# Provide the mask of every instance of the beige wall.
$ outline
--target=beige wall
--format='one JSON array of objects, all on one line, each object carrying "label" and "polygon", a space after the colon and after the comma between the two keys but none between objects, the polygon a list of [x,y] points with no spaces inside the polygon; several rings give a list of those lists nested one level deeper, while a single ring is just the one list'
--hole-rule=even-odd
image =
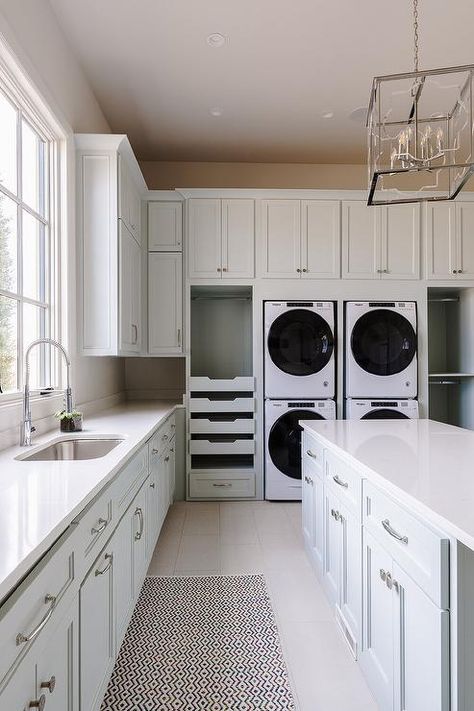
[{"label": "beige wall", "polygon": [[185,358],[125,358],[125,379],[128,399],[167,399],[180,400],[185,391]]},{"label": "beige wall", "polygon": [[339,189],[365,189],[367,184],[367,169],[365,165],[334,165],[263,163],[176,162],[142,161],[140,164],[149,189],[200,188],[232,188]]}]

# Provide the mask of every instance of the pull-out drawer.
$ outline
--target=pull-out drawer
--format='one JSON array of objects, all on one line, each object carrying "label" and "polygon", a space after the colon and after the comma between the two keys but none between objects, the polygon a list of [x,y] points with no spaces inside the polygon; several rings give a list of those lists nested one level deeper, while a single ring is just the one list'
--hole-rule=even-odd
[{"label": "pull-out drawer", "polygon": [[228,416],[224,415],[220,416],[216,415],[202,418],[191,418],[190,423],[190,434],[235,434],[253,434],[255,431],[255,422],[253,418],[249,418],[234,416]]},{"label": "pull-out drawer", "polygon": [[213,391],[218,392],[224,392],[241,391],[252,392],[254,391],[255,381],[254,377],[236,377],[232,379],[215,379],[207,377],[190,377],[189,382],[189,388],[191,392],[199,392],[197,391],[209,392]]},{"label": "pull-out drawer", "polygon": [[150,441],[153,450],[160,455],[167,447],[175,435],[176,426],[174,413],[162,424],[157,432],[153,436]]},{"label": "pull-out drawer", "polygon": [[359,473],[353,469],[344,461],[331,451],[326,450],[325,455],[325,480],[337,494],[343,503],[350,507],[360,519],[361,513],[362,480]]},{"label": "pull-out drawer", "polygon": [[209,412],[213,413],[222,412],[226,413],[239,412],[255,412],[255,398],[237,398],[227,400],[204,398],[190,398],[189,403],[189,408],[191,413],[205,413]]},{"label": "pull-out drawer", "polygon": [[81,547],[80,549],[85,558],[96,555],[111,533],[114,527],[116,519],[114,512],[113,487],[109,486],[105,491],[100,493],[96,499],[92,502],[76,521],[80,533]]},{"label": "pull-out drawer", "polygon": [[204,454],[253,454],[255,450],[255,443],[253,439],[245,439],[216,437],[216,439],[195,439],[190,441],[190,453],[195,455]]},{"label": "pull-out drawer", "polygon": [[376,538],[391,554],[393,558],[430,597],[441,609],[449,608],[449,539],[417,518],[371,483],[364,479],[363,488],[364,501],[363,512],[363,522]]},{"label": "pull-out drawer", "polygon": [[302,452],[303,468],[308,467],[310,471],[315,471],[321,478],[323,471],[323,464],[324,450],[323,446],[320,442],[305,431],[303,435],[302,448]]},{"label": "pull-out drawer", "polygon": [[129,462],[120,473],[117,478],[114,488],[115,494],[115,499],[118,503],[118,519],[124,511],[125,511],[142,484],[148,473],[148,449],[145,444],[139,451]]},{"label": "pull-out drawer", "polygon": [[79,587],[76,577],[74,553],[77,542],[77,528],[72,524],[51,549],[0,608],[0,684],[14,664],[23,657],[37,638],[54,624],[64,607],[76,592],[75,587]]},{"label": "pull-out drawer", "polygon": [[190,474],[190,489],[189,493],[192,498],[246,498],[255,496],[255,476],[254,472],[246,472],[244,469],[241,473],[234,471],[231,476],[224,470],[220,470],[215,472],[194,472]]}]

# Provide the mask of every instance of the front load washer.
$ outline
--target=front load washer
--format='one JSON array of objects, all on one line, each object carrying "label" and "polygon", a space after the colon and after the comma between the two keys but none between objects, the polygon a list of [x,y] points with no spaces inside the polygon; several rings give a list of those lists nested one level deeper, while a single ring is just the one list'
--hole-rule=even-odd
[{"label": "front load washer", "polygon": [[349,399],[346,404],[346,419],[418,419],[419,415],[418,404],[417,400],[361,400]]},{"label": "front load washer", "polygon": [[346,359],[345,363],[346,397],[351,398],[412,398],[417,396],[417,315],[415,302],[347,302],[346,307]]},{"label": "front load washer", "polygon": [[301,437],[302,429],[298,422],[302,420],[314,420],[336,419],[336,409],[335,402],[331,400],[290,400],[266,400],[265,408],[265,498],[271,500],[300,500],[302,495],[301,474]]},{"label": "front load washer", "polygon": [[334,302],[298,301],[278,302],[270,301],[264,304],[265,360],[265,398],[333,398],[335,393]]}]

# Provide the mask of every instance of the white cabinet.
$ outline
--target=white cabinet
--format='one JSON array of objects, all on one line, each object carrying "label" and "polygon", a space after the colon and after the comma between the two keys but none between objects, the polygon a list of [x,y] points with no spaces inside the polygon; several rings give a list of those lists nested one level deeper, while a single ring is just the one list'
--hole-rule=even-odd
[{"label": "white cabinet", "polygon": [[182,314],[182,256],[178,253],[157,252],[148,254],[148,353],[157,355],[182,353],[182,335],[183,331]]},{"label": "white cabinet", "polygon": [[254,278],[254,237],[255,231],[254,200],[240,199],[221,200],[196,198],[188,200],[188,272],[190,278],[223,279]]},{"label": "white cabinet", "polygon": [[130,506],[122,518],[114,534],[114,577],[115,611],[116,622],[115,627],[115,646],[117,652],[125,634],[135,603],[135,591],[133,561],[134,538],[135,522],[134,509]]},{"label": "white cabinet", "polygon": [[181,202],[173,201],[148,202],[148,250],[151,251],[177,252],[182,251],[182,206]]},{"label": "white cabinet", "polygon": [[466,203],[459,202],[438,204],[429,203],[426,205],[425,222],[427,253],[427,279],[453,279],[458,280],[474,278],[474,203]]},{"label": "white cabinet", "polygon": [[342,206],[343,277],[354,279],[418,279],[420,268],[420,216],[419,205],[395,205],[388,207],[369,207],[361,201],[343,201]]},{"label": "white cabinet", "polygon": [[318,575],[322,575],[323,565],[324,541],[324,490],[322,477],[311,471],[304,471],[303,478],[302,513],[303,533],[306,549],[313,565]]},{"label": "white cabinet", "polygon": [[333,494],[329,488],[325,486],[324,497],[324,515],[325,519],[324,538],[324,555],[323,584],[329,599],[333,605],[338,604],[340,596],[341,563],[342,545],[342,530],[338,513],[339,500]]},{"label": "white cabinet", "polygon": [[148,488],[146,483],[140,491],[132,505],[134,522],[133,529],[133,563],[135,594],[135,598],[138,597],[148,565],[147,550],[147,529],[149,524],[147,513],[147,500]]},{"label": "white cabinet", "polygon": [[141,194],[147,189],[127,139],[122,136],[105,136],[84,134],[76,136],[76,186],[77,190],[76,209],[79,270],[79,319],[81,351],[83,355],[119,356],[134,355],[140,352],[141,330],[141,239],[140,216]]},{"label": "white cabinet", "polygon": [[262,200],[261,211],[261,276],[272,278],[337,278],[340,274],[340,201],[303,201],[290,199],[284,200]]},{"label": "white cabinet", "polygon": [[167,478],[167,485],[168,503],[170,507],[173,504],[175,491],[175,462],[176,460],[174,443],[172,443],[165,457],[166,468]]}]

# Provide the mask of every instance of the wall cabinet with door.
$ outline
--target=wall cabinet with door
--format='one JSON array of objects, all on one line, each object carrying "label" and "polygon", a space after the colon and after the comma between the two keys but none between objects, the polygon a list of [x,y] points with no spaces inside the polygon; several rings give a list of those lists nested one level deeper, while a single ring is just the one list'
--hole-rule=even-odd
[{"label": "wall cabinet with door", "polygon": [[141,233],[140,213],[141,199],[147,189],[135,158],[126,137],[81,134],[76,136],[76,178],[77,192],[76,209],[79,261],[79,319],[81,334],[81,350],[84,355],[135,355],[141,352],[142,333],[141,314]]},{"label": "wall cabinet with door", "polygon": [[187,211],[188,221],[187,236],[188,258],[188,276],[192,279],[248,279],[254,277],[255,223],[255,201],[251,199],[209,199],[193,198],[188,200]]},{"label": "wall cabinet with door", "polygon": [[474,279],[474,203],[464,202],[453,203],[427,204],[425,210],[425,224],[427,255],[427,262],[426,273],[427,279],[441,279],[458,280]]},{"label": "wall cabinet with door", "polygon": [[420,212],[419,205],[392,205],[388,207],[368,207],[363,201],[342,201],[342,227],[343,277],[353,279],[420,279]]},{"label": "wall cabinet with door", "polygon": [[336,200],[302,200],[289,199],[262,200],[260,219],[260,275],[269,278],[294,278],[313,279],[336,278],[340,277],[340,202]]}]

